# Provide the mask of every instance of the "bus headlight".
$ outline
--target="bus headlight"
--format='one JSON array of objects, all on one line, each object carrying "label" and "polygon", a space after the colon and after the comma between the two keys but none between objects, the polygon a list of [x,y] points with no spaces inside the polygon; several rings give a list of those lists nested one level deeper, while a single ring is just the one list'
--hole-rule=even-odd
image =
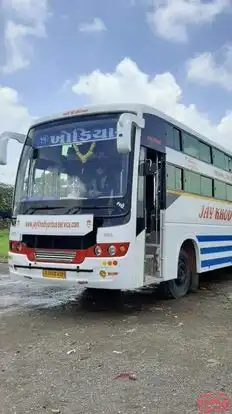
[{"label": "bus headlight", "polygon": [[108,249],[108,252],[110,256],[115,256],[116,252],[116,247],[114,245],[110,245]]}]

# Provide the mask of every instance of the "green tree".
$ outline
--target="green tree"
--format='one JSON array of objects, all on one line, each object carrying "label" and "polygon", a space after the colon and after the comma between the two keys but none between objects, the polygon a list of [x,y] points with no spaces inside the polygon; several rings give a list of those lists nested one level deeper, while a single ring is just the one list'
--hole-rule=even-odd
[{"label": "green tree", "polygon": [[2,215],[10,211],[12,206],[12,202],[14,187],[11,185],[6,184],[4,183],[0,183],[0,214]]}]

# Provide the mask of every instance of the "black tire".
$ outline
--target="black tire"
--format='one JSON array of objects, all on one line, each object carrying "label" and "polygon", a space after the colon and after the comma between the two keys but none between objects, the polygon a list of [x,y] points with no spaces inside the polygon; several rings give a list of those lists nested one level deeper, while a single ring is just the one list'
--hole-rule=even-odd
[{"label": "black tire", "polygon": [[191,281],[190,285],[189,292],[193,293],[197,293],[199,289],[199,275],[195,270],[194,274],[192,271],[191,277]]},{"label": "black tire", "polygon": [[188,256],[185,250],[181,249],[179,256],[178,263],[178,274],[177,278],[163,283],[163,288],[162,290],[165,297],[171,299],[178,299],[185,296],[189,291],[191,287],[191,273],[189,265],[189,261]]}]

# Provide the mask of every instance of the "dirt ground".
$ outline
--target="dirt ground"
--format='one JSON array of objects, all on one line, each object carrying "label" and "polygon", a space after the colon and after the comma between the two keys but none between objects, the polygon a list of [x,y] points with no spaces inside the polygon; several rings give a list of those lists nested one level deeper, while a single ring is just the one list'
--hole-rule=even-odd
[{"label": "dirt ground", "polygon": [[[27,284],[10,282],[6,276],[6,266],[0,264],[0,413],[6,414],[45,413],[81,414],[152,413],[197,413],[197,400],[202,392],[224,392],[228,397],[232,397],[232,282],[231,269],[226,273],[218,272],[203,279],[199,293],[190,295],[179,301],[163,301],[151,292],[125,294],[119,308],[115,310],[115,304],[111,298],[103,299],[90,307],[85,301],[81,292],[56,290]],[[122,373],[128,374],[117,378]]]}]

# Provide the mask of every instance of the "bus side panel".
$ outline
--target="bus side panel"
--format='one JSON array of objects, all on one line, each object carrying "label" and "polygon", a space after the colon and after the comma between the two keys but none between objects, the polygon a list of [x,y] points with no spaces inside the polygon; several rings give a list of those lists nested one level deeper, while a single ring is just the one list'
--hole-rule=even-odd
[{"label": "bus side panel", "polygon": [[169,280],[177,277],[177,268],[178,258],[181,247],[185,240],[191,239],[195,246],[197,270],[199,273],[226,267],[232,265],[232,226],[229,221],[232,217],[232,203],[225,203],[189,194],[174,192],[167,192],[167,208],[165,213],[163,237],[164,252],[163,253],[163,280]]}]

